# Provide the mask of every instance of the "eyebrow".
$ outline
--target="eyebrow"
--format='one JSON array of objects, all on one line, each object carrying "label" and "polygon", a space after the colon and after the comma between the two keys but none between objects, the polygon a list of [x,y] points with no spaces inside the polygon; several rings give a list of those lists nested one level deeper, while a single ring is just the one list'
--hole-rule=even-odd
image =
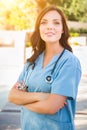
[{"label": "eyebrow", "polygon": [[[61,19],[53,19],[53,21],[61,21]],[[40,21],[49,21],[47,19],[43,19]]]}]

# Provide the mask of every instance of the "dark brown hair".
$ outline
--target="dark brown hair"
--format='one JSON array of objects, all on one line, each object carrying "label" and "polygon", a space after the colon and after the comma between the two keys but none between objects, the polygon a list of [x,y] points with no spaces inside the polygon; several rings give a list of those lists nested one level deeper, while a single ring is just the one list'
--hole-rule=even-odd
[{"label": "dark brown hair", "polygon": [[61,46],[68,50],[72,52],[72,48],[71,47],[68,43],[69,34],[69,30],[67,25],[65,17],[63,13],[60,9],[55,6],[50,5],[52,6],[47,7],[41,11],[41,12],[37,18],[35,26],[35,29],[31,37],[30,41],[32,45],[33,53],[33,55],[26,61],[32,62],[30,63],[34,63],[34,62],[39,55],[45,50],[45,42],[41,39],[39,29],[40,23],[42,18],[47,12],[52,11],[57,11],[61,16],[63,28],[63,32],[64,31],[61,37],[60,42]]}]

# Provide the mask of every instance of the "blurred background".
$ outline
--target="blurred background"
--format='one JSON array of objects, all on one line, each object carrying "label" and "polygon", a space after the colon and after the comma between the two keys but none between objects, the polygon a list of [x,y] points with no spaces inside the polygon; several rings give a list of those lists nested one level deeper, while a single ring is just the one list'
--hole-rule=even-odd
[{"label": "blurred background", "polygon": [[[42,9],[50,5],[57,5],[65,14],[70,32],[70,36],[69,43],[72,47],[73,48],[73,52],[79,59],[81,63],[82,69],[82,76],[79,88],[77,100],[76,116],[75,120],[76,124],[76,130],[87,130],[87,57],[87,6],[87,0],[0,0],[0,130],[15,130],[15,126],[14,128],[13,125],[14,123],[17,129],[17,130],[21,129],[19,123],[17,128],[17,124],[13,122],[13,124],[10,122],[7,123],[7,120],[5,120],[7,112],[9,111],[9,115],[13,114],[18,117],[18,121],[19,119],[20,113],[18,116],[16,112],[15,115],[13,109],[9,104],[10,107],[8,107],[8,99],[7,101],[8,94],[10,89],[16,81],[22,69],[27,58],[30,57],[31,53],[31,48],[30,37],[34,29],[35,22],[38,15]],[[14,109],[19,109],[16,107],[14,107]],[[10,128],[9,126],[10,123]]]}]

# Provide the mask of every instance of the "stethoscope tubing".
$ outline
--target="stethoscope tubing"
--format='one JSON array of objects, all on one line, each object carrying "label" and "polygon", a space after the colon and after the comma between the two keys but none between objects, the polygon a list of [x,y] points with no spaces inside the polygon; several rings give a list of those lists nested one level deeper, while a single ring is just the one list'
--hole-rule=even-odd
[{"label": "stethoscope tubing", "polygon": [[64,53],[65,49],[64,48],[57,60],[51,72],[51,75],[53,75],[55,69],[58,63],[58,62]]},{"label": "stethoscope tubing", "polygon": [[64,53],[65,49],[64,48],[57,60],[51,72],[51,75],[46,76],[45,81],[48,83],[52,83],[53,82],[53,78],[52,77],[56,67],[60,59]]},{"label": "stethoscope tubing", "polygon": [[[52,70],[51,69],[51,74],[45,77],[45,81],[48,83],[52,83],[53,81],[53,77],[52,79],[53,75],[53,74],[58,63],[60,59],[64,53],[65,49],[64,48],[57,60]],[[34,70],[36,63],[34,63],[29,65],[32,65],[32,70]]]}]

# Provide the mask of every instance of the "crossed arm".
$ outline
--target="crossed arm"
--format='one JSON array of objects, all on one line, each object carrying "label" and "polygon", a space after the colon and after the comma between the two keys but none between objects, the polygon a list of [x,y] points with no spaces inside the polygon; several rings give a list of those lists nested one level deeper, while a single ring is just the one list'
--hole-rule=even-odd
[{"label": "crossed arm", "polygon": [[11,102],[15,104],[20,105],[21,105],[34,112],[45,114],[53,114],[55,113],[62,108],[63,108],[66,103],[66,98],[67,97],[56,94],[45,93],[39,92],[31,92],[21,91],[16,88],[18,84],[17,82],[12,88],[9,93],[8,99],[10,103]]}]

